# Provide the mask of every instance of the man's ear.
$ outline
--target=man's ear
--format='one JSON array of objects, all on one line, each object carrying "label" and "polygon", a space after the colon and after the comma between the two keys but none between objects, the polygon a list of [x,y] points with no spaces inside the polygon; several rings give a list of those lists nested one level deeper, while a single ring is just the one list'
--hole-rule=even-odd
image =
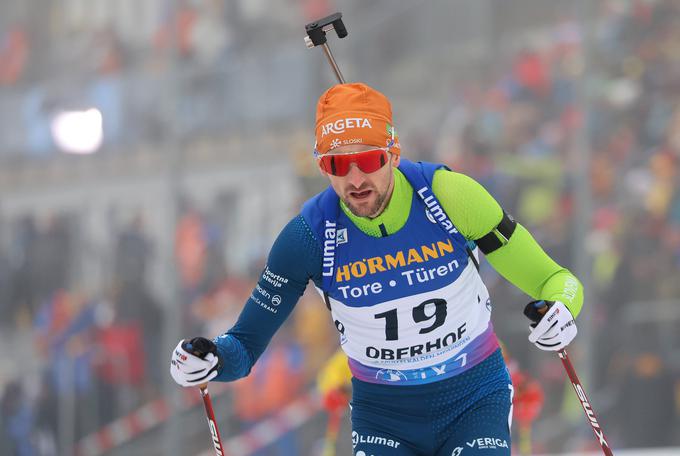
[{"label": "man's ear", "polygon": [[392,156],[392,166],[394,167],[398,167],[400,163],[400,154],[391,154]]}]

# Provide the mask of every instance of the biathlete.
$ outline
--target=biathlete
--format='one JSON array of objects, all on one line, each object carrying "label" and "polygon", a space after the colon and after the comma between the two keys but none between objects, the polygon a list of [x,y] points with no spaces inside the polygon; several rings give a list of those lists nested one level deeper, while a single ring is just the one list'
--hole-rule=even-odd
[{"label": "biathlete", "polygon": [[489,294],[479,275],[474,249],[478,247],[497,271],[533,299],[542,316],[532,327],[528,340],[543,350],[561,350],[577,336],[575,321],[583,303],[583,287],[572,273],[552,260],[522,225],[513,220],[481,185],[469,177],[437,164],[412,162],[402,158],[389,100],[381,93],[359,82],[332,86],[320,98],[317,105],[315,158],[322,173],[330,180],[330,187],[306,202],[299,213],[282,229],[271,250],[265,268],[234,327],[209,343],[210,353],[200,359],[186,350],[186,343],[197,339],[182,340],[173,351],[170,370],[175,381],[182,386],[195,386],[208,381],[232,381],[247,375],[279,327],[290,314],[311,279],[328,307],[352,375],[351,421],[354,455],[358,456],[510,454],[512,386],[490,318],[492,308]]}]

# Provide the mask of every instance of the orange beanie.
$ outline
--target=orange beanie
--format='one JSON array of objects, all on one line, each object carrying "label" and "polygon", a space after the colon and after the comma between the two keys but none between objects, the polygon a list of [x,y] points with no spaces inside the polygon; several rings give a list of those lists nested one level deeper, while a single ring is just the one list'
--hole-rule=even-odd
[{"label": "orange beanie", "polygon": [[341,146],[352,144],[362,144],[379,147],[386,147],[394,140],[389,152],[400,154],[400,146],[392,122],[392,114],[391,105],[386,96],[374,89],[362,83],[337,84],[330,88],[320,97],[317,105],[315,130],[316,140],[316,149],[321,155]]}]

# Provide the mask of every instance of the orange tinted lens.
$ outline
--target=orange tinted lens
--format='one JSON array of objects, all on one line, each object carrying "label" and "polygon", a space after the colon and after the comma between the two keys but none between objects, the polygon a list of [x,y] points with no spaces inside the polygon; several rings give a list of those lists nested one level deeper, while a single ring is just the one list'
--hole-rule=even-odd
[{"label": "orange tinted lens", "polygon": [[333,175],[342,177],[348,174],[351,163],[356,163],[359,169],[366,174],[372,173],[383,167],[387,162],[387,152],[382,149],[376,149],[358,153],[346,154],[327,154],[320,157],[320,167],[326,172]]}]

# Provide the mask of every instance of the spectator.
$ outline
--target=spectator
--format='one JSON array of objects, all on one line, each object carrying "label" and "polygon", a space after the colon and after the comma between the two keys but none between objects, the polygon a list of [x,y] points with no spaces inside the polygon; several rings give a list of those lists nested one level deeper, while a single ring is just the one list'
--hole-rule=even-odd
[{"label": "spectator", "polygon": [[96,308],[95,303],[73,293],[59,290],[43,303],[35,318],[34,327],[38,349],[47,362],[49,374],[49,387],[56,394],[79,402],[81,406],[76,408],[76,435],[81,436],[94,430],[95,423],[91,416],[95,394],[93,371],[93,361],[95,353],[95,329]]},{"label": "spectator", "polygon": [[647,448],[669,446],[674,442],[675,404],[672,399],[675,393],[673,377],[656,350],[654,351],[644,351],[633,356],[626,372],[622,373],[623,380],[616,403],[616,415],[620,417],[619,425],[622,431],[620,436],[622,444],[628,448]]},{"label": "spectator", "polygon": [[[300,392],[303,385],[303,368],[302,353],[300,348],[290,337],[290,331],[289,327],[283,327],[272,345],[261,357],[251,375],[234,383],[234,406],[237,415],[246,429],[276,412],[295,399]],[[272,445],[271,452],[259,452],[252,456],[276,455],[283,456],[299,454],[294,435],[289,432]]]},{"label": "spectator", "polygon": [[147,269],[149,262],[153,260],[153,249],[149,240],[144,232],[144,222],[142,216],[138,214],[133,219],[130,224],[121,231],[118,236],[116,242],[114,264],[114,281],[122,287],[137,289],[142,289],[146,287]]},{"label": "spectator", "polygon": [[0,86],[16,84],[22,77],[28,61],[30,46],[27,34],[23,26],[19,25],[14,25],[2,36],[0,36],[0,62],[3,62],[0,66]]},{"label": "spectator", "polygon": [[14,381],[7,385],[0,403],[0,411],[1,409],[0,421],[3,425],[3,433],[5,438],[0,446],[5,449],[7,455],[16,456],[35,456],[35,447],[32,441],[32,433],[34,426],[35,418],[35,414],[30,402],[26,396],[20,382]]},{"label": "spectator", "polygon": [[0,244],[0,315],[4,315],[0,322],[0,327],[4,330],[10,327],[15,323],[11,317],[14,311],[12,299],[12,292],[11,288],[13,285],[12,277],[13,273],[10,263],[9,257],[5,253],[4,248]]},{"label": "spectator", "polygon": [[180,57],[186,58],[191,57],[194,51],[192,40],[192,31],[197,19],[197,13],[195,9],[188,0],[180,0],[175,11],[172,12],[156,33],[155,42],[157,49],[162,50],[173,48],[177,50]]}]

